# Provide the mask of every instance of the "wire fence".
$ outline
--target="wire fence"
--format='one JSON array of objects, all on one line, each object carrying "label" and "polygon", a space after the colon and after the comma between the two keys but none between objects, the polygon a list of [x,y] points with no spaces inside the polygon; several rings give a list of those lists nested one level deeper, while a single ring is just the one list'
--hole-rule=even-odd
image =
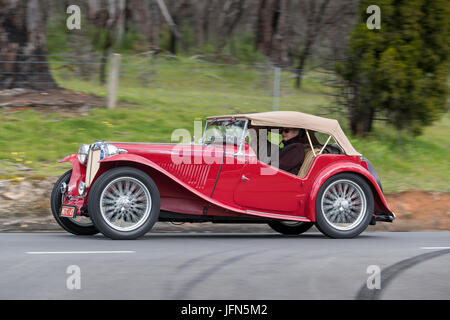
[{"label": "wire fence", "polygon": [[[122,55],[120,65],[118,69],[118,94],[131,89],[142,88],[155,92],[159,97],[184,96],[190,96],[194,93],[207,93],[218,94],[214,99],[227,101],[238,92],[249,93],[245,99],[256,101],[263,101],[266,105],[271,103],[273,111],[279,109],[281,102],[283,108],[296,107],[285,103],[283,99],[287,97],[297,97],[300,91],[295,88],[298,74],[302,74],[302,83],[307,85],[328,82],[331,76],[311,70],[301,70],[290,67],[280,68],[261,63],[252,65],[219,63],[202,60],[199,56],[189,58],[185,57],[180,58],[171,56],[155,55],[149,52],[139,54],[131,55]],[[89,83],[93,88],[105,86],[111,70],[110,59],[106,59],[100,55],[58,55],[54,54],[40,55],[17,54],[14,61],[8,55],[0,53],[0,90],[7,84],[9,88],[16,87],[30,87],[43,88],[56,82],[58,86],[71,89],[78,87],[76,82]]]}]

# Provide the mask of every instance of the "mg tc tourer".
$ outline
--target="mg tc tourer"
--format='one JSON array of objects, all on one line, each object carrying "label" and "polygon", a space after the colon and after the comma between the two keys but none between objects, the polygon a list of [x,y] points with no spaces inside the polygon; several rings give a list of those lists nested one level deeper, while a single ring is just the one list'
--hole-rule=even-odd
[{"label": "mg tc tourer", "polygon": [[[355,150],[336,120],[292,111],[278,111],[261,113],[212,116],[207,118],[202,138],[188,143],[142,143],[97,141],[91,144],[83,144],[76,153],[66,157],[59,162],[71,162],[72,169],[63,174],[55,184],[51,196],[51,206],[54,217],[61,227],[75,235],[92,235],[99,232],[112,239],[135,239],[149,232],[157,221],[181,222],[246,223],[264,223],[283,235],[298,235],[308,230],[314,225],[326,236],[334,238],[353,238],[378,221],[392,222],[396,216],[389,208],[382,191],[380,179],[371,162]],[[284,150],[279,133],[286,128],[301,131],[296,146],[303,151],[301,157],[290,160],[300,162],[289,171],[282,169],[279,159]]]}]

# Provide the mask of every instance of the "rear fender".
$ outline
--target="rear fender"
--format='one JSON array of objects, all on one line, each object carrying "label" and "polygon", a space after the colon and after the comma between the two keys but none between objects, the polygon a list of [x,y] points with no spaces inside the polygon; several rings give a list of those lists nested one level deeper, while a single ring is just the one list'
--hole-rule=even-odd
[{"label": "rear fender", "polygon": [[374,210],[373,215],[377,212],[381,212],[384,214],[395,217],[394,213],[390,210],[386,200],[378,184],[375,179],[366,168],[359,164],[347,161],[339,161],[333,163],[322,170],[318,174],[314,179],[314,182],[312,183],[308,194],[306,212],[306,216],[315,222],[315,201],[320,188],[325,182],[329,178],[339,173],[347,172],[357,174],[364,178],[371,188],[374,198]]}]

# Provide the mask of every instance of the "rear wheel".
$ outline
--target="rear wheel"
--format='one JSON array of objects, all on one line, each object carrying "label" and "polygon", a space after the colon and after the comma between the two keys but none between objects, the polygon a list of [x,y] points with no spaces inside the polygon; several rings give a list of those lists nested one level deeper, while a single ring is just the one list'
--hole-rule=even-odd
[{"label": "rear wheel", "polygon": [[51,195],[51,205],[52,213],[55,219],[60,226],[67,231],[76,235],[93,235],[98,233],[98,230],[97,230],[89,217],[79,216],[73,217],[75,218],[61,217],[59,215],[60,209],[62,204],[64,195],[61,192],[61,187],[63,183],[68,184],[70,180],[71,176],[72,170],[69,170],[61,176],[58,180],[54,185]]},{"label": "rear wheel", "polygon": [[298,235],[303,233],[309,230],[309,229],[315,224],[310,222],[288,221],[272,221],[268,223],[269,225],[273,230],[285,235]]},{"label": "rear wheel", "polygon": [[374,201],[372,192],[366,181],[361,177],[355,174],[349,173],[342,173],[329,178],[320,188],[316,198],[315,207],[317,228],[328,237],[337,238],[351,238],[355,237],[365,230],[371,221],[374,209]]},{"label": "rear wheel", "polygon": [[90,191],[88,205],[88,210],[96,227],[106,236],[112,239],[135,239],[141,237],[151,229],[159,217],[160,205],[160,197],[158,189],[153,180],[145,173],[137,169],[130,167],[119,167],[110,170],[98,178],[93,185]]}]

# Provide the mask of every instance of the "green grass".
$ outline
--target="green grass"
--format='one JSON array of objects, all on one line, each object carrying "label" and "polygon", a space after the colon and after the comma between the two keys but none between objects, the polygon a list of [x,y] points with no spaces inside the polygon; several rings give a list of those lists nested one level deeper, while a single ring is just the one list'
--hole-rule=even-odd
[{"label": "green grass", "polygon": [[378,125],[375,131],[368,137],[364,139],[351,138],[351,141],[355,148],[365,156],[373,163],[379,174],[383,184],[383,188],[388,191],[400,191],[413,189],[438,192],[450,192],[450,168],[449,164],[450,150],[450,118],[448,114],[432,126],[425,129],[423,135],[413,138],[404,134],[400,134],[391,128],[380,125]]},{"label": "green grass", "polygon": [[[100,106],[92,110],[85,116],[61,113],[42,113],[31,110],[12,112],[0,109],[0,178],[32,177],[37,178],[60,175],[69,165],[56,162],[67,154],[76,153],[81,143],[90,143],[98,139],[114,141],[169,142],[173,129],[186,128],[192,132],[194,120],[213,115],[247,112],[272,111],[272,95],[273,75],[263,70],[255,71],[244,66],[213,66],[183,58],[178,61],[160,61],[152,66],[140,58],[123,59],[119,93],[120,107],[114,110],[108,110]],[[414,139],[398,133],[378,122],[375,131],[367,138],[350,138],[356,149],[373,162],[381,177],[385,190],[389,192],[414,189],[449,192],[450,119],[448,115],[432,126],[426,129],[423,135]],[[301,111],[321,115],[323,106],[330,104],[330,98],[325,93],[330,91],[315,78],[318,73],[311,73],[305,79],[301,90],[294,90],[291,74],[283,73],[280,109]],[[57,65],[52,63],[53,75],[61,87],[106,97],[107,88],[98,84],[97,79],[81,80]],[[29,171],[17,170],[24,165],[33,170]],[[345,121],[340,121],[347,133]],[[145,63],[147,67],[134,65]]]}]

